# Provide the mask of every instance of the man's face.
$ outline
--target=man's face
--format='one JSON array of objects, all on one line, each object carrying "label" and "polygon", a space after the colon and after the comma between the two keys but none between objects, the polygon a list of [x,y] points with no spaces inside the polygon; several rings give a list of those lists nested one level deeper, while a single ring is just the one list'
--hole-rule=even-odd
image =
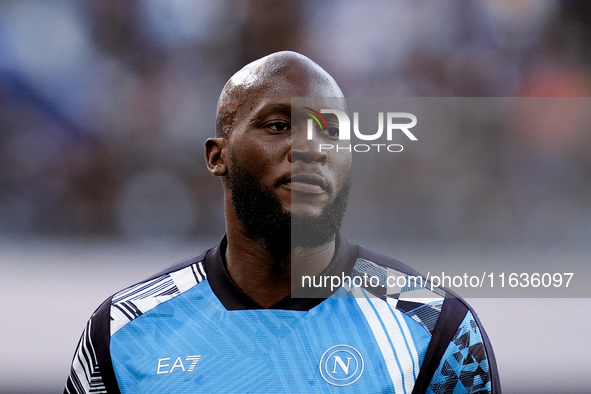
[{"label": "man's face", "polygon": [[[304,108],[291,108],[291,97],[327,97],[340,95],[340,90],[324,80],[302,73],[287,71],[281,75],[275,75],[259,87],[251,89],[244,99],[236,115],[234,127],[228,137],[226,148],[229,156],[227,186],[230,190],[234,207],[239,218],[252,235],[268,238],[284,237],[285,232],[290,233],[290,218],[294,227],[293,232],[306,232],[309,238],[318,238],[313,243],[328,242],[338,230],[345,209],[349,186],[351,155],[347,152],[321,152],[317,146],[322,143],[334,143],[336,136],[317,133],[312,141],[307,139],[305,116],[297,116],[298,124],[292,123],[291,111],[307,112]],[[321,107],[331,108],[319,99],[314,103],[318,112]],[[323,234],[309,233],[317,231]]]}]

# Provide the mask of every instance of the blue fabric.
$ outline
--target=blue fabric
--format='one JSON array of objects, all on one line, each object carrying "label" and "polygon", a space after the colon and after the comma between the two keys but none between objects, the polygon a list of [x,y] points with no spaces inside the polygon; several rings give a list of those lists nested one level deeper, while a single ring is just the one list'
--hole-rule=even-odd
[{"label": "blue fabric", "polygon": [[439,394],[444,394],[486,393],[491,391],[490,372],[482,336],[473,315],[469,311],[445,353],[438,369],[433,377],[428,393]]},{"label": "blue fabric", "polygon": [[[158,306],[136,318],[113,335],[111,339],[111,354],[121,393],[209,392],[395,392],[383,357],[371,328],[354,298],[346,297],[331,297],[308,311],[258,309],[228,311],[218,300],[205,280],[182,294]],[[403,313],[404,319],[412,337],[412,341],[421,364],[430,339],[430,333],[421,325]],[[357,350],[362,360],[355,359],[353,350],[326,351],[337,345],[347,345]],[[344,386],[332,385],[339,382],[350,383],[345,378],[363,367],[355,382]],[[332,374],[332,383],[327,382],[320,371],[323,366]],[[325,359],[332,353],[341,359]]]}]

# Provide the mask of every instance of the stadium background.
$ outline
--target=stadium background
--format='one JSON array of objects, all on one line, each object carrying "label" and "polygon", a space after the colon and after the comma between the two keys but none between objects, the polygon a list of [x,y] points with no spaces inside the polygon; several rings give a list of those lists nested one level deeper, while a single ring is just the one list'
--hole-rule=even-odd
[{"label": "stadium background", "polygon": [[[66,378],[71,358],[85,321],[96,306],[111,293],[205,247],[212,245],[223,231],[219,181],[206,172],[202,155],[202,141],[214,133],[215,101],[228,76],[248,62],[275,50],[292,49],[310,56],[333,75],[347,95],[369,97],[587,97],[591,91],[591,4],[583,0],[399,1],[330,1],[54,0],[7,0],[0,2],[0,265],[3,275],[0,336],[0,393],[59,393]],[[394,169],[382,169],[384,176],[371,176],[356,193],[399,206],[396,217],[371,246],[418,268],[466,263],[489,267],[510,267],[515,262],[559,270],[563,261],[588,261],[591,230],[590,134],[588,129],[569,128],[540,112],[543,121],[514,133],[488,132],[467,134],[466,130],[447,130],[439,152],[401,160]],[[586,392],[586,359],[578,340],[590,323],[588,299],[527,299],[485,298],[472,300],[494,343],[503,383],[507,393],[549,392]]]}]

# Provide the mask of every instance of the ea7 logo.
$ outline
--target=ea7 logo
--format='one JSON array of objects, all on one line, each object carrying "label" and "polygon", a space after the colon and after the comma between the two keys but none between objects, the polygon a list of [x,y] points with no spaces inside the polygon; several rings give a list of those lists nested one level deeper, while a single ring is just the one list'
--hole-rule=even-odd
[{"label": "ea7 logo", "polygon": [[171,365],[172,358],[164,358],[158,359],[157,374],[166,374],[175,372],[193,372],[195,368],[201,357],[201,355],[197,355],[193,356],[188,356],[183,359],[181,357],[177,357]]}]

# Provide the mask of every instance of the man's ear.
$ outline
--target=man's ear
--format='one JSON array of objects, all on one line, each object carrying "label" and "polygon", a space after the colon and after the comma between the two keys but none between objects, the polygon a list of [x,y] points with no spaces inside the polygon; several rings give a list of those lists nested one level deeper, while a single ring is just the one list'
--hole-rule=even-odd
[{"label": "man's ear", "polygon": [[218,176],[225,176],[227,173],[227,162],[225,146],[226,146],[226,140],[223,138],[208,138],[205,143],[205,156],[207,164],[208,169],[211,174]]}]

